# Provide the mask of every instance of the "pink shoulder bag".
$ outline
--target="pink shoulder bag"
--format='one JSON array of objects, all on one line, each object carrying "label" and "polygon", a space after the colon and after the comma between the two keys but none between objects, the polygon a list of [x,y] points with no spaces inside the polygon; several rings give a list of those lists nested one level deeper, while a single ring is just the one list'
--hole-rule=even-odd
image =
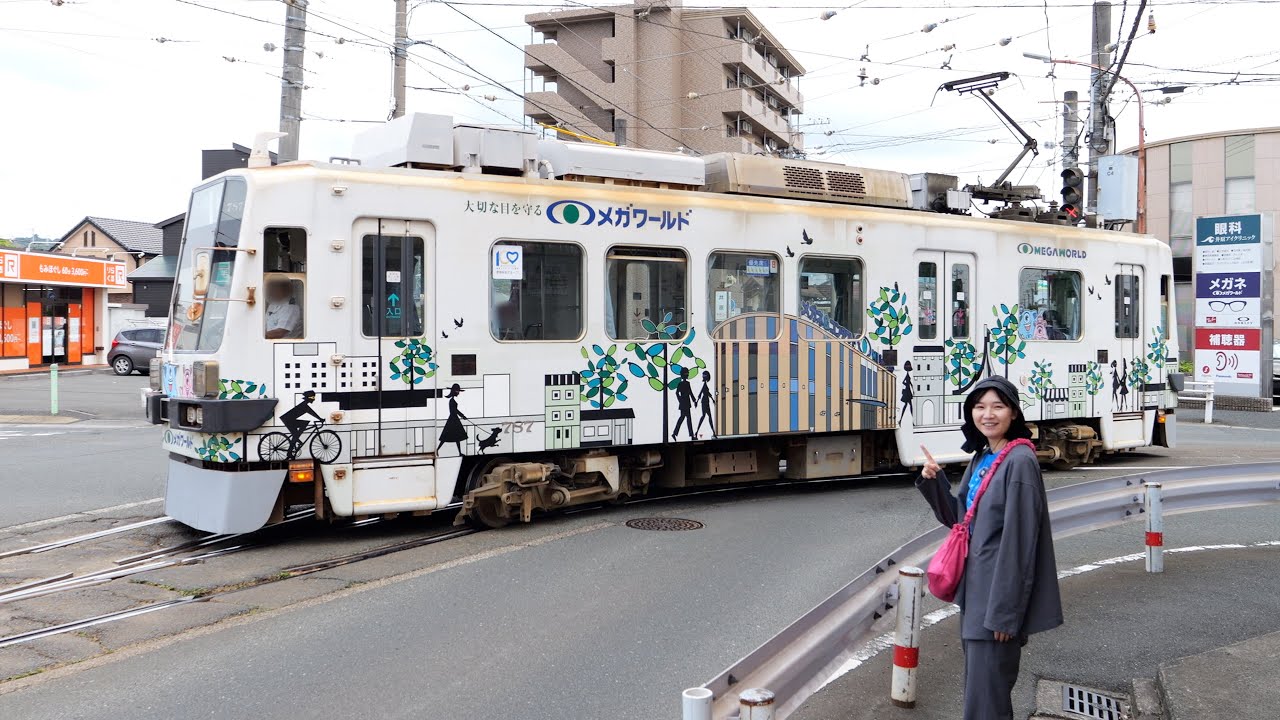
[{"label": "pink shoulder bag", "polygon": [[1034,445],[1026,439],[1015,439],[1007,444],[998,454],[978,489],[973,502],[967,511],[963,521],[952,526],[950,533],[932,559],[927,570],[928,587],[931,594],[945,602],[953,602],[963,574],[967,557],[970,537],[970,526],[978,504],[996,471],[1010,451],[1019,445],[1024,445],[1034,450]]}]

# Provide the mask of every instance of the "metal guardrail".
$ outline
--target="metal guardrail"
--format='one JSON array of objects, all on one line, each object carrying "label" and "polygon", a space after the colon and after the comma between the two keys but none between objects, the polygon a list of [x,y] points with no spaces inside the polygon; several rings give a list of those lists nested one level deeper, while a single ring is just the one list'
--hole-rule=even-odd
[{"label": "metal guardrail", "polygon": [[[776,720],[787,717],[821,686],[863,645],[880,633],[872,627],[895,601],[898,573],[889,570],[896,566],[926,566],[948,531],[940,526],[907,542],[772,638],[702,686],[713,693],[712,718],[726,720],[737,716],[740,692],[750,688],[768,688],[776,698]],[[1117,525],[1143,515],[1143,482],[1162,482],[1165,515],[1280,502],[1280,463],[1258,463],[1160,471],[1096,480],[1048,490],[1054,538],[1060,538]]]}]

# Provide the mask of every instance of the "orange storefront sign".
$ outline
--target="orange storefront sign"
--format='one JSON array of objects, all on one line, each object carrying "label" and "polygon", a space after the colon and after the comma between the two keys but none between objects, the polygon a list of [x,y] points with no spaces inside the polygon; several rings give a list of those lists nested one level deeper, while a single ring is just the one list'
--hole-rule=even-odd
[{"label": "orange storefront sign", "polygon": [[0,251],[0,281],[26,282],[95,287],[105,287],[111,289],[126,289],[126,269],[123,263],[39,253],[15,252]]}]

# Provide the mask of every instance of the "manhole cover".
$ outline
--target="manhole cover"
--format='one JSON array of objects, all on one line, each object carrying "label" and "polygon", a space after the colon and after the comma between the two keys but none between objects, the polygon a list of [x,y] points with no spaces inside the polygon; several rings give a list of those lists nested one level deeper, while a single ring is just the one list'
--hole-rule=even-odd
[{"label": "manhole cover", "polygon": [[700,529],[704,525],[700,522],[686,519],[662,517],[651,517],[647,518],[638,518],[627,521],[625,526],[635,529],[657,531],[682,531]]},{"label": "manhole cover", "polygon": [[1122,720],[1125,716],[1126,709],[1125,704],[1120,699],[1089,689],[1072,685],[1062,684],[1063,709],[1067,714],[1092,720]]}]

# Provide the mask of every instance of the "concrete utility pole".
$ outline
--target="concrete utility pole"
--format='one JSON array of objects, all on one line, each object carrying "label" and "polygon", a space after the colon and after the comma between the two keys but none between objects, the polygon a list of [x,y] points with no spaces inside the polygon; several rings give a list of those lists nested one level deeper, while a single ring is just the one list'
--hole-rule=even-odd
[{"label": "concrete utility pole", "polygon": [[407,15],[407,0],[395,0],[395,38],[393,79],[394,97],[394,105],[391,115],[392,119],[405,115],[406,97],[406,73],[408,38]]},{"label": "concrete utility pole", "polygon": [[1079,151],[1078,140],[1079,132],[1078,95],[1077,91],[1065,91],[1063,98],[1063,136],[1061,145],[1062,151],[1062,169],[1078,166],[1079,161]]},{"label": "concrete utility pole", "polygon": [[301,98],[303,87],[303,71],[307,0],[286,0],[286,13],[282,76],[282,87],[280,111],[280,132],[287,133],[279,142],[278,161],[282,163],[297,160],[299,151],[301,114]]},{"label": "concrete utility pole", "polygon": [[1111,3],[1104,0],[1099,0],[1093,3],[1092,66],[1090,92],[1090,124],[1088,190],[1086,204],[1086,214],[1096,214],[1098,165],[1099,158],[1110,151],[1110,142],[1108,136],[1107,119],[1109,115],[1107,91],[1110,86],[1108,75],[1098,69],[1110,67],[1111,55],[1105,47],[1111,43]]}]

